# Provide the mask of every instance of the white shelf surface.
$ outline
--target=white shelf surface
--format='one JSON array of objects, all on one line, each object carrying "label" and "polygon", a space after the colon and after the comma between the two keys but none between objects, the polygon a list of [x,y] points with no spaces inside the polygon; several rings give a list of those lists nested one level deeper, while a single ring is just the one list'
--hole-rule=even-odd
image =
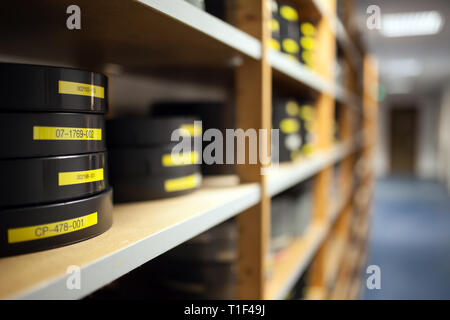
[{"label": "white shelf surface", "polygon": [[347,143],[341,143],[337,144],[327,151],[320,151],[313,155],[313,156],[289,163],[281,163],[278,167],[272,168],[268,178],[268,186],[267,191],[270,196],[274,196],[311,177],[324,168],[329,166],[342,159],[358,148],[360,144],[356,138],[355,144]]},{"label": "white shelf surface", "polygon": [[260,41],[253,37],[227,23],[196,7],[183,0],[135,0],[174,19],[215,39],[255,59],[260,59],[262,47]]},{"label": "white shelf surface", "polygon": [[302,64],[289,58],[284,54],[278,51],[271,49],[268,54],[268,59],[271,66],[278,71],[303,84],[319,92],[324,92],[334,96],[334,87],[332,83],[324,79],[319,75],[314,72]]},{"label": "white shelf surface", "polygon": [[[61,20],[60,12],[65,13],[68,4],[63,1],[45,0],[35,1],[18,0],[8,3],[6,10],[12,14],[8,21],[0,21],[0,38],[6,39],[0,49],[0,56],[8,61],[37,62],[108,72],[136,72],[140,74],[148,74],[163,68],[209,68],[233,66],[244,56],[260,60],[262,45],[258,39],[200,9],[182,0],[123,0],[119,1],[99,0],[80,0],[76,3],[82,8],[82,29],[75,31],[69,31]],[[38,28],[24,28],[23,21],[31,21],[36,16],[42,16]]]},{"label": "white shelf surface", "polygon": [[[259,184],[245,184],[228,187],[203,187],[194,193],[174,198],[152,201],[115,205],[113,227],[105,233],[92,239],[68,246],[50,250],[0,259],[0,299],[79,299],[91,293],[161,254],[260,202],[260,188]],[[79,266],[81,271],[81,289],[68,290],[66,284],[68,277],[67,268],[72,265]]]},{"label": "white shelf surface", "polygon": [[270,65],[277,71],[306,86],[311,88],[315,91],[325,93],[335,98],[339,102],[343,103],[358,110],[358,98],[340,86],[325,79],[310,69],[302,64],[289,58],[281,52],[271,49],[269,52],[268,57]]}]

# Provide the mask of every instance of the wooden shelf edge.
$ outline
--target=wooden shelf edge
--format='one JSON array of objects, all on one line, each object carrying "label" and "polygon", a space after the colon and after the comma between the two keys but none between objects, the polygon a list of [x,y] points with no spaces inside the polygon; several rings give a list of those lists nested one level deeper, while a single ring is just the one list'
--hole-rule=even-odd
[{"label": "wooden shelf edge", "polygon": [[[79,299],[93,292],[161,254],[243,211],[259,202],[261,197],[261,190],[259,184],[246,184],[227,188],[203,188],[191,194],[175,198],[144,202],[117,205],[114,209],[114,225],[109,231],[95,238],[65,247],[29,254],[0,259],[0,299]],[[71,274],[66,273],[68,265],[76,265],[80,267],[82,284],[80,290],[68,290],[66,284],[67,280]]]}]

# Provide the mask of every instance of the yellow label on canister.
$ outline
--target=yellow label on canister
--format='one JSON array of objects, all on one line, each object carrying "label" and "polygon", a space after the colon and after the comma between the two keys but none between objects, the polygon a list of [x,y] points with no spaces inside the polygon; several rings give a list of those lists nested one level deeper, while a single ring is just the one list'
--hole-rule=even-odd
[{"label": "yellow label on canister", "polygon": [[313,51],[303,51],[302,54],[302,58],[306,65],[311,66],[313,65],[313,60],[314,56],[312,52]]},{"label": "yellow label on canister", "polygon": [[296,41],[295,41],[292,39],[284,39],[282,42],[282,46],[284,50],[288,53],[295,54],[299,52],[299,46]]},{"label": "yellow label on canister", "polygon": [[72,185],[77,184],[88,183],[98,181],[103,181],[104,177],[104,173],[103,168],[98,169],[83,171],[63,172],[59,172],[58,177],[58,185],[61,186]]},{"label": "yellow label on canister", "polygon": [[33,139],[36,140],[102,140],[102,129],[94,128],[83,128],[61,127],[55,127],[37,126],[33,126]]},{"label": "yellow label on canister", "polygon": [[284,6],[286,5],[280,7],[280,15],[285,19],[289,21],[298,21],[298,14],[296,10],[289,6]]},{"label": "yellow label on canister", "polygon": [[189,136],[194,137],[201,136],[202,132],[202,128],[200,125],[190,124],[185,124],[180,126],[180,129],[182,129],[182,135],[185,136]]},{"label": "yellow label on canister", "polygon": [[311,121],[314,119],[314,110],[312,107],[307,105],[302,105],[300,109],[300,118],[304,120]]},{"label": "yellow label on canister", "polygon": [[182,166],[187,165],[191,165],[197,162],[198,162],[199,156],[198,152],[194,151],[192,151],[192,152],[180,154],[164,154],[162,157],[162,165],[165,167]]},{"label": "yellow label on canister", "polygon": [[185,190],[190,189],[197,187],[200,183],[201,179],[199,175],[198,174],[195,174],[191,175],[179,178],[170,179],[166,180],[164,184],[164,188],[166,192],[172,192]]},{"label": "yellow label on canister", "polygon": [[316,45],[316,43],[315,38],[311,37],[301,37],[300,42],[301,47],[306,50],[314,50]]},{"label": "yellow label on canister", "polygon": [[300,127],[299,121],[297,119],[287,118],[288,119],[283,119],[280,123],[280,128],[283,133],[287,134],[294,133],[298,131]]},{"label": "yellow label on canister", "polygon": [[288,101],[286,105],[286,113],[291,116],[297,116],[298,114],[299,107],[297,103],[294,101]]},{"label": "yellow label on canister", "polygon": [[278,40],[272,38],[270,41],[270,47],[275,50],[280,51],[281,47],[280,49],[280,44]]},{"label": "yellow label on canister", "polygon": [[309,156],[313,154],[314,150],[314,146],[310,144],[304,144],[302,147],[302,154],[306,156]]},{"label": "yellow label on canister", "polygon": [[78,95],[94,97],[104,99],[104,87],[93,85],[82,83],[66,81],[59,80],[58,85],[58,94],[65,94]]},{"label": "yellow label on canister", "polygon": [[306,36],[313,36],[315,34],[316,30],[316,28],[311,23],[307,22],[303,23],[302,22],[300,29],[302,34]]},{"label": "yellow label on canister", "polygon": [[271,31],[275,31],[275,32],[279,31],[280,27],[279,22],[275,19],[272,18],[270,21],[270,27]]},{"label": "yellow label on canister", "polygon": [[72,219],[61,221],[45,224],[26,227],[8,229],[8,243],[15,243],[35,240],[57,236],[73,232],[93,226],[98,223],[98,219],[97,212]]},{"label": "yellow label on canister", "polygon": [[304,123],[305,129],[306,131],[310,132],[314,131],[314,122],[312,121],[305,121],[305,125]]},{"label": "yellow label on canister", "polygon": [[290,159],[293,161],[300,157],[301,153],[299,150],[295,150],[291,151],[290,155]]}]

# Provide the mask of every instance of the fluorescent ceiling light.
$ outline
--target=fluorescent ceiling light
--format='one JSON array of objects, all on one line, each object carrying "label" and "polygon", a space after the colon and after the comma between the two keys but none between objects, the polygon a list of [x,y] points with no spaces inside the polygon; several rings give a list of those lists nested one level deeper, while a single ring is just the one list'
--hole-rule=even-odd
[{"label": "fluorescent ceiling light", "polygon": [[401,37],[436,34],[441,31],[444,23],[443,19],[439,12],[435,11],[424,11],[422,12],[412,12],[406,13],[386,14],[382,15],[382,27],[380,33],[387,37]]},{"label": "fluorescent ceiling light", "polygon": [[389,60],[384,63],[383,68],[384,73],[392,77],[400,78],[401,77],[415,77],[420,75],[423,71],[423,66],[421,62],[415,59],[408,58],[406,59],[397,59]]}]

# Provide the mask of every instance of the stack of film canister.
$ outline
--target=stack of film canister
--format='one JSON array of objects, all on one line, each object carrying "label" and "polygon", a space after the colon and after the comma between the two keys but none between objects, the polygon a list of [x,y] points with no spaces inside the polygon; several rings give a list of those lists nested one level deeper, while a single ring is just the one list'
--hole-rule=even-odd
[{"label": "stack of film canister", "polygon": [[293,238],[297,238],[305,234],[310,223],[313,210],[312,195],[312,188],[313,180],[309,179],[299,184],[288,190],[287,194],[292,200],[292,207],[293,205],[291,220],[291,230]]},{"label": "stack of film canister", "polygon": [[297,10],[291,5],[283,3],[278,3],[278,13],[275,17],[275,19],[279,19],[280,38],[281,50],[283,52],[289,57],[299,62],[300,50],[300,34],[299,19]]},{"label": "stack of film canister", "polygon": [[185,299],[236,299],[237,295],[237,272],[238,250],[238,233],[236,221],[231,219],[205,232],[170,251],[161,257],[158,265],[154,265],[155,270],[150,274],[160,274],[158,278],[153,277],[153,283],[158,284],[160,288],[157,292],[165,291],[168,297],[179,297]]},{"label": "stack of film canister", "polygon": [[270,246],[271,254],[275,257],[277,253],[281,251],[290,244],[293,238],[292,230],[294,221],[293,218],[294,214],[294,205],[293,198],[284,193],[275,197],[271,203],[271,231]]},{"label": "stack of film canister", "polygon": [[98,235],[109,229],[112,224],[112,190],[109,188],[106,147],[104,136],[104,116],[107,111],[107,80],[104,75],[76,69],[31,65],[0,63],[0,94],[2,98],[0,105],[0,169],[2,178],[0,182],[0,255],[5,256],[43,250],[78,242]]},{"label": "stack of film canister", "polygon": [[312,21],[300,21],[298,12],[294,6],[284,3],[272,0],[272,16],[270,24],[270,28],[272,33],[272,38],[270,44],[273,49],[284,52],[286,54],[291,58],[304,64],[311,69],[314,65],[314,58],[316,46],[316,27]]},{"label": "stack of film canister", "polygon": [[305,234],[308,227],[309,227],[313,210],[312,195],[312,180],[310,179],[299,184],[281,194],[274,197],[271,203],[271,253],[275,254],[289,245],[293,239],[297,239]]},{"label": "stack of film canister", "polygon": [[[202,128],[204,133],[210,132],[210,129],[219,130],[223,137],[226,137],[226,129],[230,129],[235,128],[235,109],[233,105],[222,101],[160,101],[151,105],[149,109],[149,114],[154,117],[193,117],[202,121]],[[201,167],[202,175],[207,176],[225,175],[236,174],[235,164],[226,164],[227,153],[226,143],[223,143],[222,152],[218,152],[223,155],[222,163],[209,163],[203,159]],[[209,144],[206,140],[202,145],[202,149],[203,155],[208,154],[210,149]]]},{"label": "stack of film canister", "polygon": [[310,68],[314,68],[314,61],[316,45],[316,28],[312,22],[306,21],[300,21],[300,45],[299,58],[301,63]]},{"label": "stack of film canister", "polygon": [[272,0],[271,3],[271,10],[272,16],[270,22],[271,37],[270,46],[273,49],[279,51],[281,50],[281,45],[280,24],[280,18],[278,6],[278,2],[274,0]]},{"label": "stack of film canister", "polygon": [[[201,182],[200,167],[198,163],[201,155],[199,150],[201,146],[201,127],[195,123],[195,118],[185,117],[147,117],[131,116],[107,121],[107,138],[110,154],[110,179],[114,189],[114,201],[119,202],[141,201],[158,199],[181,195],[191,192],[198,188]],[[177,139],[173,140],[171,135],[175,133]]]},{"label": "stack of film canister", "polygon": [[273,106],[273,129],[279,129],[279,146],[278,144],[279,158],[279,162],[286,162],[295,160],[301,153],[301,149],[303,144],[302,135],[301,120],[299,117],[299,113],[300,107],[296,99],[292,98],[280,98],[278,97],[274,99]]},{"label": "stack of film canister", "polygon": [[301,154],[304,156],[309,156],[314,153],[317,142],[316,124],[316,120],[315,109],[312,100],[305,98],[300,98],[299,101],[298,117],[300,118],[301,136],[302,143],[301,150]]}]

